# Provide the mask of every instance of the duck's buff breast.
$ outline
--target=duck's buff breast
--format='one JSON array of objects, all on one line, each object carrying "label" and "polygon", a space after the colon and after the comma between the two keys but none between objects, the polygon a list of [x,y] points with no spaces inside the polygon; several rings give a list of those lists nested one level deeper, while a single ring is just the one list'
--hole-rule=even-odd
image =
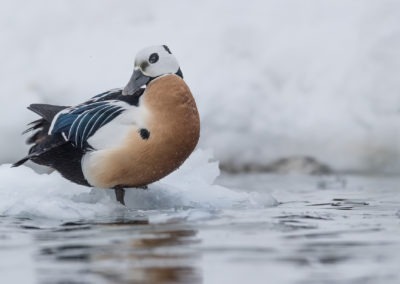
[{"label": "duck's buff breast", "polygon": [[140,126],[132,125],[126,130],[126,134],[121,143],[113,148],[90,152],[83,157],[82,168],[85,177],[92,186],[103,188],[111,188],[117,185],[129,187],[136,187],[146,185],[162,178],[178,168],[192,152],[198,143],[200,132],[200,123],[199,116],[195,101],[186,83],[179,77],[175,75],[166,75],[151,81],[141,99],[139,108],[144,108],[146,115],[144,123],[149,135],[140,135]]}]

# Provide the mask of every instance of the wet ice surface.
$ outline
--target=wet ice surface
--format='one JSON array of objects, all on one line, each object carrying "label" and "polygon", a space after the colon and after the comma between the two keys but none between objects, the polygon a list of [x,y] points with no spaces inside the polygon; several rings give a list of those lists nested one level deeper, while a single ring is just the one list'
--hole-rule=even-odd
[{"label": "wet ice surface", "polygon": [[217,283],[399,283],[400,279],[400,191],[400,178],[388,177],[325,177],[258,175],[224,175],[217,181],[227,187],[235,188],[241,192],[269,192],[281,203],[276,206],[252,207],[247,205],[228,208],[206,207],[181,207],[159,210],[137,210],[120,208],[105,216],[97,216],[90,219],[63,220],[35,217],[30,218],[7,216],[0,217],[0,276],[7,283]]}]

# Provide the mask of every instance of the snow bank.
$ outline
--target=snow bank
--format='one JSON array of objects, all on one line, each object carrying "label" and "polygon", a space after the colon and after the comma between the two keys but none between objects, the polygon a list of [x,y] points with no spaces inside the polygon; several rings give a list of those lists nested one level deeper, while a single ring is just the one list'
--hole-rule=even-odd
[{"label": "snow bank", "polygon": [[31,102],[75,104],[97,93],[126,84],[132,70],[135,53],[145,45],[167,43],[180,61],[184,75],[197,100],[202,120],[201,147],[213,148],[217,158],[224,164],[239,168],[247,164],[265,165],[277,158],[304,155],[311,156],[337,169],[382,172],[400,172],[400,52],[400,4],[397,0],[331,1],[271,1],[216,1],[207,0],[199,2],[174,0],[168,1],[138,1],[72,0],[48,1],[9,1],[3,4],[0,13],[0,41],[2,48],[0,55],[1,113],[0,129],[4,138],[0,142],[0,162],[11,162],[23,155],[25,147],[19,133],[34,116],[23,109]]},{"label": "snow bank", "polygon": [[[8,164],[0,166],[0,215],[29,217],[33,216],[60,220],[75,219],[91,219],[91,218],[112,216],[128,210],[115,201],[114,193],[110,190],[92,189],[74,184],[62,178],[58,173],[46,174],[38,174],[28,167],[24,166],[12,168]],[[167,209],[186,209],[190,208],[211,210],[229,208],[259,208],[276,205],[276,200],[267,194],[256,194],[233,191],[224,187],[213,184],[215,179],[219,175],[218,162],[211,162],[211,153],[197,149],[179,170],[158,182],[149,186],[149,190],[140,190],[134,189],[126,191],[125,199],[128,209],[138,210]]]}]

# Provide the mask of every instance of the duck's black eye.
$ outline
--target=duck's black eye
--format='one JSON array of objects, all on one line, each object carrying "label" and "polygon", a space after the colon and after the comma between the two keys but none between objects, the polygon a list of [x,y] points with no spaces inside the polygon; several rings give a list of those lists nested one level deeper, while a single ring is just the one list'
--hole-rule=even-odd
[{"label": "duck's black eye", "polygon": [[159,55],[156,53],[154,53],[150,55],[149,59],[149,63],[153,64],[156,63],[159,59]]}]

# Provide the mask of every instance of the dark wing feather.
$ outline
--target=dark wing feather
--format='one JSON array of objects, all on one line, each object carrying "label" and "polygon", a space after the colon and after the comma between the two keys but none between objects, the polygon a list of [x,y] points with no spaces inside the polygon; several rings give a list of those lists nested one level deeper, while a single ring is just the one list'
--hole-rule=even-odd
[{"label": "dark wing feather", "polygon": [[[27,108],[42,117],[41,118],[29,124],[29,128],[24,133],[35,131],[27,140],[27,144],[33,144],[27,156],[14,164],[14,166],[18,166],[30,159],[36,163],[53,167],[59,171],[65,176],[64,165],[67,160],[63,159],[61,153],[69,153],[70,156],[74,156],[77,164],[76,169],[80,168],[79,162],[87,146],[87,140],[101,127],[112,120],[122,112],[124,108],[118,108],[112,105],[111,101],[117,101],[124,102],[130,105],[138,106],[140,97],[143,93],[145,89],[143,88],[138,90],[135,94],[128,96],[122,95],[122,89],[115,89],[99,94],[77,107],[57,106],[45,104],[32,104]],[[75,173],[67,174],[75,177],[70,180],[78,178],[80,184],[87,184],[81,173]],[[71,141],[66,140],[62,135],[67,133]],[[85,112],[86,116],[79,116]],[[71,144],[75,145],[74,148]]]},{"label": "dark wing feather", "polygon": [[60,111],[68,107],[63,106],[56,106],[44,104],[32,104],[27,108],[41,116],[43,117],[28,124],[29,128],[23,132],[24,134],[33,131],[35,132],[26,140],[27,144],[33,144],[33,146],[31,147],[28,155],[19,161],[13,164],[14,167],[21,165],[30,159],[34,159],[47,152],[66,143],[62,138],[61,135],[58,135],[53,137],[48,135],[48,131],[52,120],[56,115]]},{"label": "dark wing feather", "polygon": [[95,102],[88,104],[84,104],[73,108],[67,109],[62,112],[56,117],[51,129],[49,131],[52,136],[59,133],[63,134],[64,138],[68,141],[72,142],[75,146],[83,149],[87,147],[87,141],[96,131],[122,113],[125,109],[119,101],[112,100],[110,101],[105,101]]},{"label": "dark wing feather", "polygon": [[56,115],[57,113],[66,108],[69,108],[66,106],[58,106],[46,104],[32,104],[27,108],[30,110],[34,112],[40,116],[44,119],[49,122],[51,122]]},{"label": "dark wing feather", "polygon": [[131,105],[138,106],[139,104],[139,100],[141,96],[144,92],[146,88],[140,88],[132,95],[123,95],[122,93],[122,89],[114,89],[109,91],[95,96],[87,102],[86,103],[98,102],[103,101],[112,100],[116,100],[123,101]]},{"label": "dark wing feather", "polygon": [[[22,134],[25,134],[34,130],[36,130],[43,127],[43,126],[45,122],[45,120],[43,119],[40,119],[36,120],[28,124],[29,128],[22,132]],[[30,144],[29,142],[28,144]]]}]

